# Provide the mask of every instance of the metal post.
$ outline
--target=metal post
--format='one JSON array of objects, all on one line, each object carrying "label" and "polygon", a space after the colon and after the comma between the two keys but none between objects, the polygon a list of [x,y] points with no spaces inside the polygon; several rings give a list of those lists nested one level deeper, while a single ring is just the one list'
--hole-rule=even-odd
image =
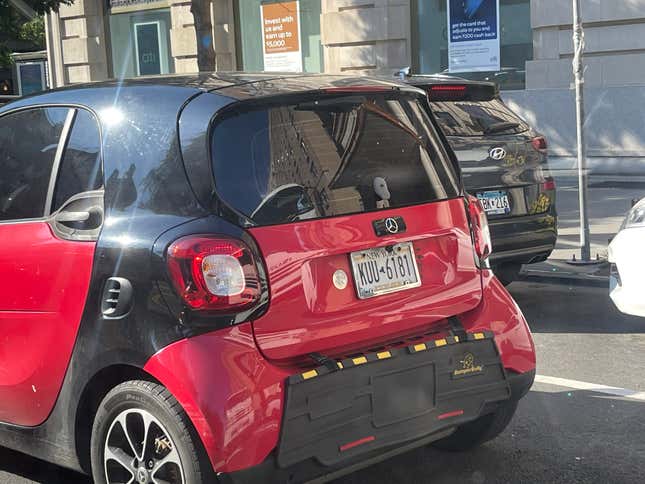
[{"label": "metal post", "polygon": [[577,146],[577,155],[579,190],[580,234],[581,262],[591,262],[589,219],[587,207],[587,169],[584,130],[585,113],[584,108],[584,80],[583,63],[584,37],[580,9],[581,0],[573,0],[573,34],[574,50],[573,69],[575,86],[576,102]]}]

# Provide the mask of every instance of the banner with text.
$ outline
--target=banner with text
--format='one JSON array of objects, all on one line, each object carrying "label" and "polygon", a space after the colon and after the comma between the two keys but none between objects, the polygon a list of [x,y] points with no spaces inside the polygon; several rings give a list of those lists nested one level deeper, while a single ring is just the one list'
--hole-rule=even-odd
[{"label": "banner with text", "polygon": [[500,71],[499,0],[448,0],[448,43],[449,73],[465,72]]},{"label": "banner with text", "polygon": [[263,35],[264,71],[302,72],[302,57],[300,43],[299,1],[271,3],[260,5]]}]

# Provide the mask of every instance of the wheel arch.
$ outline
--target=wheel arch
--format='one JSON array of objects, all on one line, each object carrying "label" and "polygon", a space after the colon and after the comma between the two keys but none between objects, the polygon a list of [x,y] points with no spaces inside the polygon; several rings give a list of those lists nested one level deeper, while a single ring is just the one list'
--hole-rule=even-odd
[{"label": "wheel arch", "polygon": [[119,384],[132,380],[143,380],[161,384],[154,376],[137,366],[126,364],[114,364],[103,368],[97,372],[89,379],[80,396],[74,423],[75,449],[81,468],[91,476],[90,451],[90,443],[94,418],[100,403],[107,394]]}]

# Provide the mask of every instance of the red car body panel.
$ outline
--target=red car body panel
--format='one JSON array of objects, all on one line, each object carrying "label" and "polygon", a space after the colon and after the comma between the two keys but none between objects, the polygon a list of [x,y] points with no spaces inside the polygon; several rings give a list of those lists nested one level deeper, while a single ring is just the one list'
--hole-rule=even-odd
[{"label": "red car body panel", "polygon": [[0,239],[2,243],[0,254],[0,326],[3,332],[0,347],[0,399],[2,406],[0,421],[23,426],[35,426],[44,422],[54,406],[70,359],[86,300],[92,268],[95,242],[73,242],[56,239],[46,221],[0,225]]},{"label": "red car body panel", "polygon": [[459,316],[464,327],[468,332],[491,331],[495,334],[495,340],[500,352],[505,369],[520,373],[530,372],[536,368],[536,360],[534,344],[529,327],[520,308],[502,284],[494,275],[491,270],[483,270],[482,275],[484,296],[481,304],[475,309]]},{"label": "red car body panel", "polygon": [[[260,464],[278,444],[284,399],[285,378],[303,369],[278,366],[265,359],[255,347],[250,322],[238,326],[179,341],[161,350],[149,360],[144,369],[161,382],[177,399],[186,411],[201,438],[214,469],[220,472],[231,472]],[[484,271],[484,298],[476,308],[460,316],[465,329],[470,332],[493,330],[504,367],[519,372],[526,372],[536,368],[533,344],[527,324],[521,312],[501,283],[488,271]],[[341,335],[335,342],[340,346],[345,344]]]},{"label": "red car body panel", "polygon": [[[253,323],[255,338],[262,352],[270,359],[282,360],[316,352],[334,355],[357,346],[364,348],[387,337],[413,332],[436,321],[471,310],[481,301],[481,280],[474,259],[471,237],[462,197],[418,206],[250,229],[262,253],[267,267],[271,297],[268,312]],[[405,241],[413,241],[422,286],[415,288],[362,300],[357,297],[349,257],[349,252],[390,245]],[[407,227],[406,232],[384,237],[376,236],[372,223],[375,219],[402,216]],[[332,276],[337,269],[345,271],[350,279],[346,287],[340,291],[332,284]]]},{"label": "red car body panel", "polygon": [[176,342],[161,350],[149,360],[143,369],[162,383],[178,400],[191,420],[200,437],[215,470],[219,472],[229,472],[247,467],[261,462],[277,444],[282,414],[284,382],[290,372],[270,364],[260,355],[255,344],[250,322],[237,326]]}]

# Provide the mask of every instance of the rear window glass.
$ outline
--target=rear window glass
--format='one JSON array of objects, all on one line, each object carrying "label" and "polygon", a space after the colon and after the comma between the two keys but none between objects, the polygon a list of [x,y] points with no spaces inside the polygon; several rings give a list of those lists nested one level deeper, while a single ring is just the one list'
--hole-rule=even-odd
[{"label": "rear window glass", "polygon": [[459,196],[458,178],[449,159],[445,154],[422,105],[415,95],[380,94],[376,95],[353,95],[305,99],[293,104],[274,104],[248,109],[238,105],[236,110],[219,118],[214,127],[212,138],[213,167],[218,194],[228,204],[259,224],[274,224],[306,219],[326,217],[420,204]]},{"label": "rear window glass", "polygon": [[528,126],[499,99],[495,99],[488,101],[467,101],[431,102],[431,106],[437,120],[446,136],[475,136],[513,134],[521,133],[527,130]]}]

